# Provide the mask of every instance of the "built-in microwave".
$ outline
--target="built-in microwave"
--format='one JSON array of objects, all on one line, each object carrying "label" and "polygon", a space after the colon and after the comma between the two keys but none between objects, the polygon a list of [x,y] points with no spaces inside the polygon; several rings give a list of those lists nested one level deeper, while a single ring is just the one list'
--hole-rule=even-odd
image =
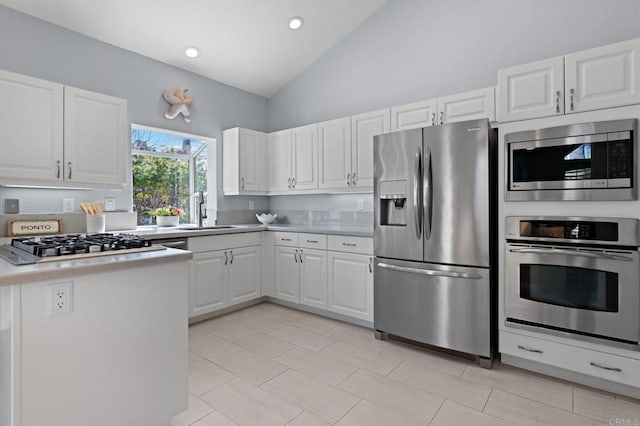
[{"label": "built-in microwave", "polygon": [[636,149],[637,119],[620,120],[586,123],[505,134],[506,166],[506,201],[543,200],[637,200],[636,169]]}]

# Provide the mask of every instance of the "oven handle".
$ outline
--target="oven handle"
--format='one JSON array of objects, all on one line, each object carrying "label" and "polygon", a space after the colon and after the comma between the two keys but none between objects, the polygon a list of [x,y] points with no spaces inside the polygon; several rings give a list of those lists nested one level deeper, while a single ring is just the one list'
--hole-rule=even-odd
[{"label": "oven handle", "polygon": [[452,278],[473,279],[480,279],[483,277],[478,274],[456,272],[448,271],[444,271],[428,269],[423,269],[393,265],[385,263],[378,263],[377,266],[381,268],[395,271],[412,273],[431,276],[439,276]]},{"label": "oven handle", "polygon": [[513,253],[524,253],[543,254],[562,255],[584,257],[611,260],[629,261],[633,261],[633,258],[618,255],[614,255],[605,253],[596,253],[579,251],[560,249],[529,248],[520,248],[518,249],[510,249],[509,251]]}]

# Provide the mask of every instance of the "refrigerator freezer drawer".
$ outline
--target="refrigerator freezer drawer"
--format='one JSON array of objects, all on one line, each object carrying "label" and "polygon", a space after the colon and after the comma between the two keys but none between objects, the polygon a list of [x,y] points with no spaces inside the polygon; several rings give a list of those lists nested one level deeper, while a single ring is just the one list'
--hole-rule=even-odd
[{"label": "refrigerator freezer drawer", "polygon": [[489,269],[451,266],[376,258],[374,280],[374,323],[375,329],[419,342],[485,357],[491,357],[491,290]]}]

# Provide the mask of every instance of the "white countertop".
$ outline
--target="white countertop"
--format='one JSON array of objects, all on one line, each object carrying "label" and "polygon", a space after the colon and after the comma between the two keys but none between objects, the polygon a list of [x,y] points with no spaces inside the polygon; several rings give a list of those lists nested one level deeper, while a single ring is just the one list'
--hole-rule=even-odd
[{"label": "white countertop", "polygon": [[65,278],[86,274],[90,274],[112,270],[143,266],[151,264],[173,262],[188,260],[192,258],[192,252],[174,249],[161,250],[121,254],[115,254],[107,256],[81,258],[17,266],[0,258],[0,286],[11,285]]}]

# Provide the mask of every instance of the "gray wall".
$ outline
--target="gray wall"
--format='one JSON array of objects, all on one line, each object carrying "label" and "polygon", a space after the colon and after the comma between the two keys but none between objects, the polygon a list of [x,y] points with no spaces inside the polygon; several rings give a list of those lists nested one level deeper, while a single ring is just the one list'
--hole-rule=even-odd
[{"label": "gray wall", "polygon": [[268,128],[272,131],[377,109],[495,85],[498,69],[633,38],[640,37],[640,0],[390,0],[369,19],[271,98],[268,103]]},{"label": "gray wall", "polygon": [[[239,126],[259,130],[267,130],[267,101],[263,98],[131,52],[96,40],[45,22],[0,5],[0,68],[93,91],[127,99],[129,122],[216,138],[218,142],[218,183],[222,183],[221,152],[222,129]],[[120,191],[68,191],[0,188],[0,198],[20,198],[22,212],[40,213],[45,212],[54,213],[62,211],[62,197],[74,197],[76,201],[99,200],[106,195],[115,196],[118,209],[131,209],[131,185],[127,189]],[[163,115],[169,107],[161,95],[163,89],[174,89],[185,85],[196,99],[192,112],[193,121],[188,124],[179,117],[168,121]],[[234,210],[248,207],[248,197],[223,197],[219,193],[217,206],[221,210]],[[252,197],[258,210],[269,205],[266,197]],[[7,141],[0,136],[0,148],[10,149]]]}]

